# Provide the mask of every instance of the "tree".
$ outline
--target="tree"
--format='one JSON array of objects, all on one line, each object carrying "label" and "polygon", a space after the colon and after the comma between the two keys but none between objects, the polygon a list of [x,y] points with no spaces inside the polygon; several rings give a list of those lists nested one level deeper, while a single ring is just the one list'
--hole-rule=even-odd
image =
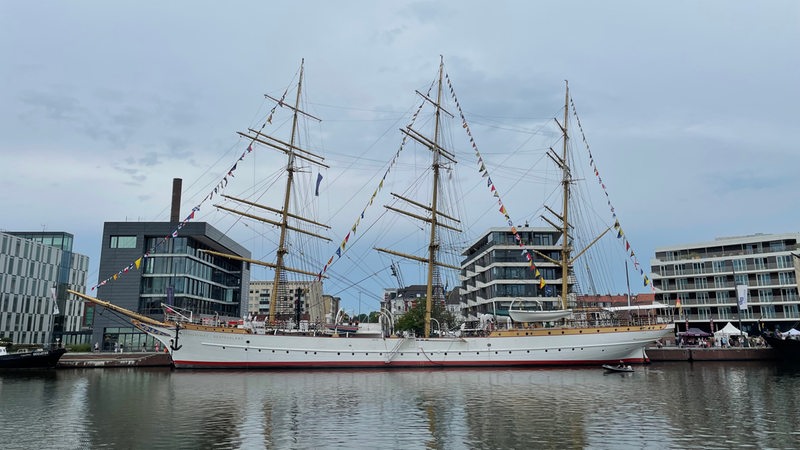
[{"label": "tree", "polygon": [[[424,335],[426,302],[425,298],[418,298],[412,308],[411,308],[399,318],[394,328],[398,331],[412,331],[418,336]],[[439,302],[433,302],[431,313],[432,322],[431,329],[435,330],[435,323],[432,319],[436,319],[442,328],[454,329],[457,325],[456,317]]]}]

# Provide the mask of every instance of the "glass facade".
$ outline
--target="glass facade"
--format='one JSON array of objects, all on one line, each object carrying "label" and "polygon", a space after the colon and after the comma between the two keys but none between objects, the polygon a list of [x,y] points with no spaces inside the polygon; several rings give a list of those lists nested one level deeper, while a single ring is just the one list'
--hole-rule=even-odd
[{"label": "glass facade", "polygon": [[140,296],[139,312],[148,315],[158,315],[162,313],[162,303],[188,309],[198,314],[216,314],[235,317],[239,316],[239,304],[241,300],[241,290],[242,278],[240,262],[202,252],[210,249],[191,237],[178,237],[164,242],[163,238],[147,238],[146,248],[154,249],[143,262]]},{"label": "glass facade", "polygon": [[21,344],[49,344],[58,339],[65,344],[88,343],[88,335],[85,331],[84,302],[67,295],[66,289],[85,291],[88,267],[88,256],[72,253],[73,235],[62,232],[15,232],[0,234],[0,336]]}]

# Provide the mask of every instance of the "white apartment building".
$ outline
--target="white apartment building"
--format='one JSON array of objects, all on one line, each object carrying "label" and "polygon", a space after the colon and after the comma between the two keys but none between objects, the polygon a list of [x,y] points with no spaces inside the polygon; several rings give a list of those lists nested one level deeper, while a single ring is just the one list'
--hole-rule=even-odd
[{"label": "white apartment building", "polygon": [[[461,264],[461,276],[460,301],[463,314],[467,319],[474,320],[478,314],[506,314],[512,301],[523,302],[540,301],[546,309],[560,309],[561,281],[561,270],[559,266],[532,252],[533,261],[546,282],[545,288],[540,288],[540,282],[530,268],[530,263],[523,251],[535,250],[557,261],[561,259],[560,232],[551,228],[515,227],[524,245],[520,246],[516,240],[511,227],[495,227],[488,230],[462,253],[465,257]],[[570,276],[569,285],[571,291],[574,278]],[[567,297],[574,300],[574,294]]]},{"label": "white apartment building", "polygon": [[89,257],[72,252],[73,235],[61,232],[0,232],[0,337],[9,338],[14,344],[49,344],[60,338],[64,344],[88,342],[88,334],[84,335],[91,321],[90,317],[85,317],[84,302],[66,294],[66,289],[85,292]]},{"label": "white apartment building", "polygon": [[[662,247],[655,250],[655,258],[651,260],[653,286],[656,290],[656,301],[673,305],[679,301],[679,307],[675,312],[680,332],[687,326],[708,330],[721,328],[728,322],[738,323],[740,317],[744,331],[757,334],[763,328],[773,330],[776,326],[785,330],[800,321],[800,301],[797,284],[799,266],[793,254],[798,254],[798,242],[800,233],[782,234],[757,234],[748,236],[719,238],[709,242]],[[736,285],[747,285],[746,309],[739,309]]]}]

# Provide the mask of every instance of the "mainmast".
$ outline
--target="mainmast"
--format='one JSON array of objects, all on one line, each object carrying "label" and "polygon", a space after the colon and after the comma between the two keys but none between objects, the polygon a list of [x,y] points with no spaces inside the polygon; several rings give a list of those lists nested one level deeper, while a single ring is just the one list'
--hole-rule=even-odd
[{"label": "mainmast", "polygon": [[426,292],[426,304],[424,338],[430,337],[431,314],[433,303],[435,270],[437,266],[459,270],[459,267],[442,263],[436,260],[436,255],[439,248],[439,243],[437,237],[437,227],[442,227],[459,232],[462,231],[439,220],[443,218],[458,223],[459,220],[438,211],[439,181],[439,173],[443,158],[455,164],[454,154],[442,148],[439,143],[442,111],[453,118],[453,115],[441,107],[443,93],[444,69],[443,59],[440,60],[437,94],[436,101],[421,93],[417,92],[426,101],[432,104],[435,109],[434,131],[432,139],[424,136],[409,126],[401,131],[411,138],[430,149],[433,154],[433,186],[431,204],[427,206],[393,193],[395,197],[428,212],[429,216],[425,217],[387,206],[386,208],[416,219],[430,223],[431,228],[428,247],[428,254],[427,258],[402,253],[381,248],[375,248],[379,251],[425,263],[428,265]]},{"label": "mainmast", "polygon": [[[426,307],[424,337],[427,338],[430,336],[430,330],[433,290],[434,268],[436,261],[436,255],[439,245],[436,236],[438,195],[439,169],[439,152],[434,150],[432,167],[433,171],[433,186],[431,208],[431,220],[428,261],[428,268],[426,292]],[[434,134],[433,139],[435,147],[438,147],[440,128],[440,111],[443,81],[443,60],[440,60],[440,65],[435,116]]]}]

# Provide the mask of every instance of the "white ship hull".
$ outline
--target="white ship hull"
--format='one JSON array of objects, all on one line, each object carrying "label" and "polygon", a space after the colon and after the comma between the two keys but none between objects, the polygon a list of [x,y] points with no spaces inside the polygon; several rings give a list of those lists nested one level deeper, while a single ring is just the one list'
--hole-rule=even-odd
[{"label": "white ship hull", "polygon": [[276,369],[295,368],[398,368],[421,367],[498,367],[554,365],[592,365],[609,362],[643,363],[648,361],[644,350],[649,344],[673,332],[674,324],[664,324],[630,327],[562,328],[496,331],[485,337],[410,338],[350,337],[333,337],[304,335],[258,334],[219,331],[210,327],[179,328],[177,344],[173,350],[175,328],[137,324],[140,328],[160,341],[168,347],[176,368]]}]

